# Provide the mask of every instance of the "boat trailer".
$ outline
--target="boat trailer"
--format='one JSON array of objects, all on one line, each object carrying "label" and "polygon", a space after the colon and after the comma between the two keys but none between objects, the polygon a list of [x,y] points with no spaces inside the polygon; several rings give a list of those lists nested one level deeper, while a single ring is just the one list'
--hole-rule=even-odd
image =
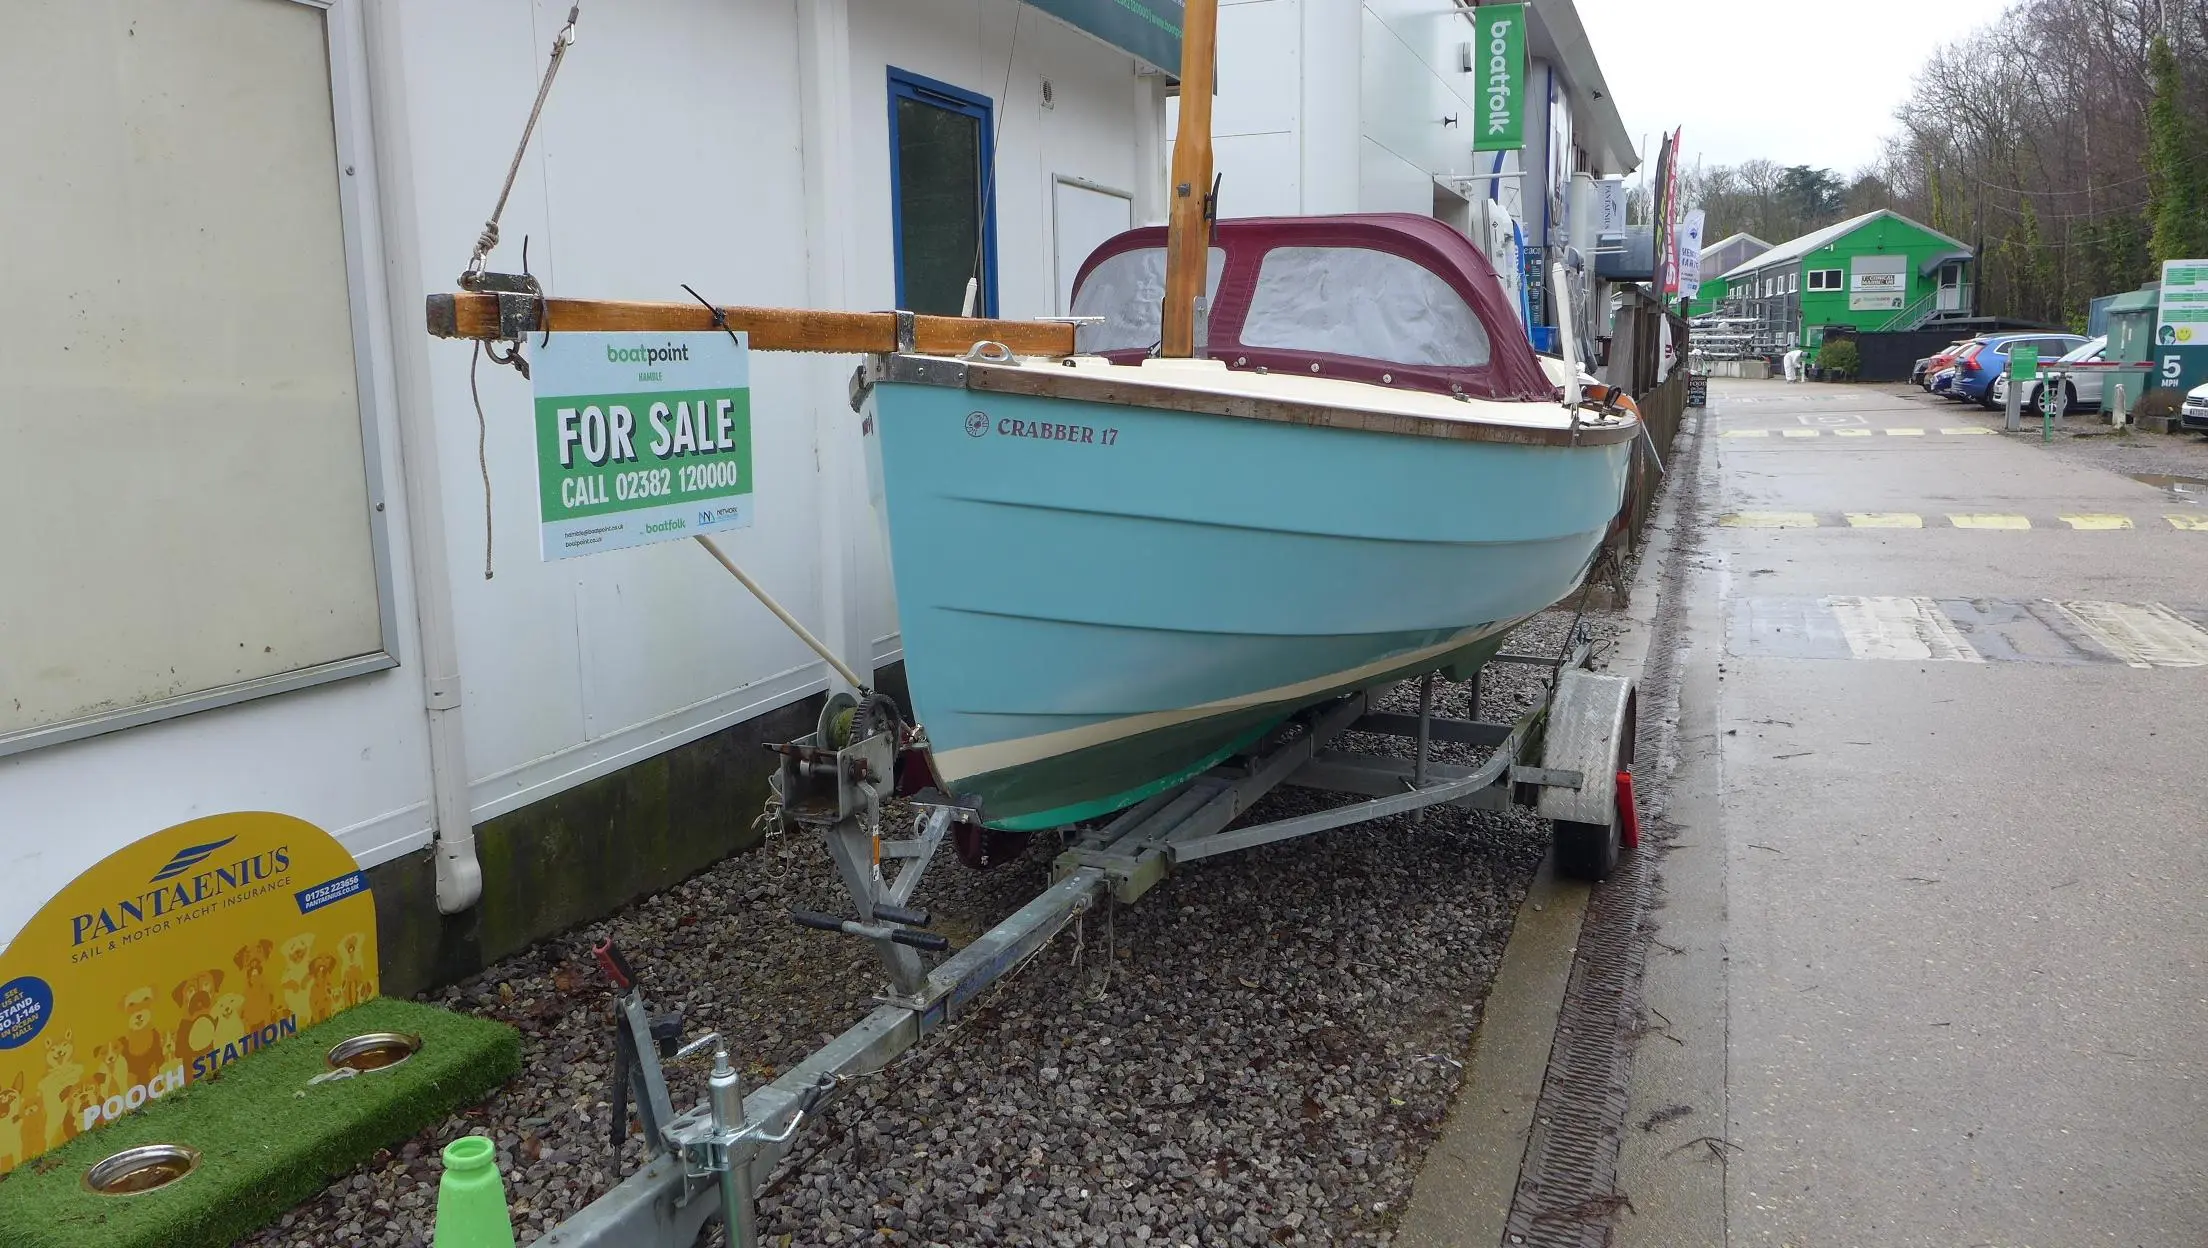
[{"label": "boat trailer", "polygon": [[[618,992],[614,1138],[626,1139],[630,1096],[650,1151],[646,1165],[541,1240],[554,1248],[690,1248],[710,1218],[723,1218],[732,1248],[755,1245],[755,1198],[808,1119],[823,1110],[851,1078],[873,1074],[963,1014],[968,1005],[1106,896],[1132,903],[1181,864],[1434,806],[1495,810],[1528,805],[1553,823],[1558,870],[1585,878],[1603,877],[1638,834],[1627,769],[1633,758],[1635,695],[1631,680],[1586,669],[1591,644],[1576,622],[1569,645],[1559,657],[1500,653],[1489,661],[1555,669],[1545,703],[1508,723],[1480,721],[1481,669],[1470,674],[1468,719],[1434,715],[1435,672],[1421,677],[1418,715],[1377,709],[1378,685],[1304,710],[1246,750],[1207,772],[1070,837],[1053,866],[1052,884],[1012,915],[929,970],[919,954],[950,947],[909,902],[947,834],[964,831],[963,858],[991,845],[973,807],[929,789],[913,799],[921,811],[909,838],[881,839],[881,805],[892,794],[904,728],[886,698],[831,697],[816,732],[776,750],[780,829],[820,834],[855,909],[851,918],[793,910],[795,922],[864,938],[877,947],[891,984],[866,1018],[767,1085],[746,1093],[724,1039],[710,1034],[681,1045],[679,1020],[652,1015],[630,963],[607,943],[593,951]],[[1231,826],[1264,795],[1282,785],[1354,795],[1365,800],[1253,826]],[[677,1114],[661,1062],[710,1047],[715,1055],[705,1100]],[[1344,731],[1408,738],[1417,744],[1412,758],[1328,749]],[[1435,741],[1494,748],[1476,768],[1429,757]]]}]

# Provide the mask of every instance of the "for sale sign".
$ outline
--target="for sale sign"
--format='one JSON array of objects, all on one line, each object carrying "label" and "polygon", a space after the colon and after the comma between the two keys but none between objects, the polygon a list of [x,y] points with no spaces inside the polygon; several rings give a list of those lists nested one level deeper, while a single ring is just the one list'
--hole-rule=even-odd
[{"label": "for sale sign", "polygon": [[747,337],[717,331],[703,334],[555,333],[535,357],[535,404],[542,556],[546,561],[750,526],[753,516],[753,467]]}]

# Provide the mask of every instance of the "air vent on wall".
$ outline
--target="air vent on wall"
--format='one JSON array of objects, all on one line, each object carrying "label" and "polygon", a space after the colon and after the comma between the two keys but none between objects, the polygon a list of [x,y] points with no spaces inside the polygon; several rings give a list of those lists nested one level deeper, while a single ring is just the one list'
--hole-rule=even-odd
[{"label": "air vent on wall", "polygon": [[1040,84],[1040,102],[1043,109],[1055,109],[1055,92],[1053,82],[1047,77],[1042,77]]}]

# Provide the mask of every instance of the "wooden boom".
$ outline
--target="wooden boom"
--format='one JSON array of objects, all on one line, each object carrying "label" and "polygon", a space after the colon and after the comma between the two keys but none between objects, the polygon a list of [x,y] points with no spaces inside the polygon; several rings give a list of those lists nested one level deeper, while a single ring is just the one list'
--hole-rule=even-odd
[{"label": "wooden boom", "polygon": [[[896,312],[853,313],[796,309],[726,306],[718,309],[730,329],[745,332],[754,350],[836,353],[889,353],[899,349]],[[636,302],[550,298],[543,301],[543,318],[530,317],[527,332],[696,332],[717,329],[712,310],[697,302]],[[980,341],[998,342],[1020,355],[1074,355],[1075,332],[1072,324],[914,315],[912,349],[930,354],[963,354]],[[493,340],[502,338],[497,294],[463,292],[430,295],[425,302],[428,331],[436,337]]]}]

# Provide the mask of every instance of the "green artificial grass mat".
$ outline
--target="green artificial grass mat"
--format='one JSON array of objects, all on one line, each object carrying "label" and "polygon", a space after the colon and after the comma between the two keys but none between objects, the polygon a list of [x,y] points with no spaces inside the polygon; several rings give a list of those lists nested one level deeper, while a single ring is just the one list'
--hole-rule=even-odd
[{"label": "green artificial grass mat", "polygon": [[[376,998],[224,1068],[217,1078],[194,1084],[23,1165],[0,1180],[0,1248],[222,1248],[266,1224],[368,1158],[482,1098],[520,1071],[520,1036],[508,1026],[409,1001]],[[99,1195],[84,1189],[82,1177],[94,1163],[122,1149],[152,1143],[188,1144],[203,1154],[197,1171],[163,1188],[130,1195]],[[328,1048],[352,1036],[378,1030],[420,1035],[424,1047],[407,1061],[385,1069],[312,1085],[308,1079],[325,1072]]]}]

